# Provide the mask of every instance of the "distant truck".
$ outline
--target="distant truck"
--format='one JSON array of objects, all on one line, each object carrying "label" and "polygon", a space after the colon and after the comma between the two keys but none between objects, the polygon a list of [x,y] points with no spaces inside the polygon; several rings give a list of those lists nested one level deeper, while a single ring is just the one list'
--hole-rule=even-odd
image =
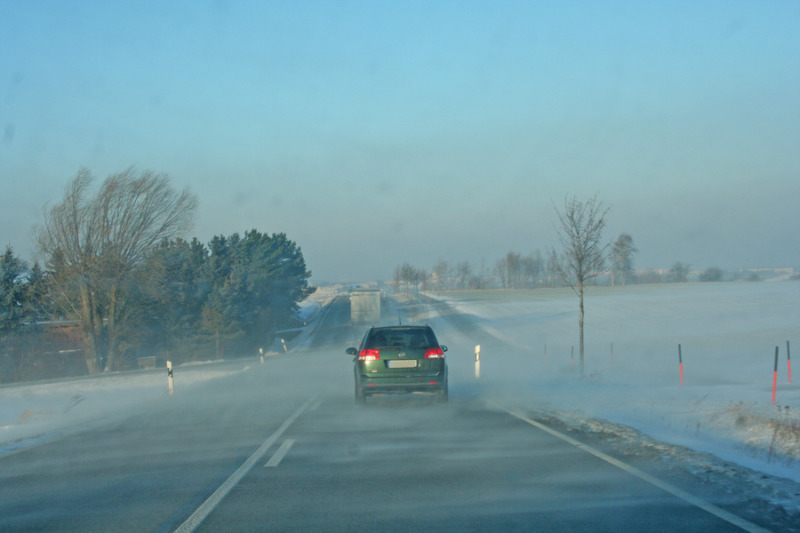
[{"label": "distant truck", "polygon": [[376,289],[354,289],[350,291],[351,321],[355,323],[364,322],[369,322],[376,323],[380,320],[381,314],[381,291]]}]

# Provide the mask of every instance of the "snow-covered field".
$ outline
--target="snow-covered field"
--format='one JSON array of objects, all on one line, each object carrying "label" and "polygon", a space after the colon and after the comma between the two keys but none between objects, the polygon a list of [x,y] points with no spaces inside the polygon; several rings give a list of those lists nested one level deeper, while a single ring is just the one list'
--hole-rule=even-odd
[{"label": "snow-covered field", "polygon": [[[585,375],[581,379],[578,367],[578,299],[570,289],[543,289],[531,291],[470,291],[430,294],[470,317],[478,337],[488,346],[496,338],[510,345],[501,354],[481,349],[481,387],[493,396],[526,409],[557,415],[561,420],[585,421],[594,417],[629,426],[655,439],[710,453],[752,469],[800,481],[800,369],[791,384],[788,375],[787,342],[800,353],[800,281],[779,281],[747,283],[698,283],[589,288],[585,302]],[[431,309],[417,318],[435,320],[440,338],[457,333]],[[776,345],[779,353],[776,403],[772,404],[772,395]],[[684,384],[680,381],[678,344],[682,352]],[[450,352],[451,369],[456,368],[457,355]]]}]

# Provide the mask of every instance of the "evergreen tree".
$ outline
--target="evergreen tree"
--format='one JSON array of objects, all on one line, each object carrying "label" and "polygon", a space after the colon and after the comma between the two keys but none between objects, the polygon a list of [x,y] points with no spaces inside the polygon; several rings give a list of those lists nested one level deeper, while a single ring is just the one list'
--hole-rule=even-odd
[{"label": "evergreen tree", "polygon": [[48,283],[47,274],[37,261],[29,271],[27,277],[27,282],[24,288],[24,312],[29,321],[36,322],[50,318],[53,310],[53,304],[48,289]]},{"label": "evergreen tree", "polygon": [[243,350],[249,350],[267,343],[269,335],[274,331],[296,325],[298,304],[314,291],[307,284],[311,274],[307,268],[300,248],[283,233],[268,235],[252,230],[245,233],[244,237],[234,234],[228,238],[221,236],[214,237],[209,246],[210,252],[207,268],[212,289],[202,311],[204,329],[214,334],[218,344],[218,350],[222,351],[222,344],[229,343]]},{"label": "evergreen tree", "polygon": [[164,241],[149,257],[143,269],[146,274],[147,282],[142,285],[148,289],[146,297],[141,303],[146,309],[145,322],[147,326],[147,344],[151,345],[151,350],[169,352],[174,357],[184,355],[189,356],[196,352],[196,337],[202,321],[202,310],[211,290],[211,285],[206,275],[207,248],[195,238],[190,242],[180,239],[172,241]]},{"label": "evergreen tree", "polygon": [[27,272],[26,264],[15,256],[11,246],[7,246],[5,251],[0,258],[0,331],[4,334],[17,330],[23,322],[25,315],[25,286],[25,276]]}]

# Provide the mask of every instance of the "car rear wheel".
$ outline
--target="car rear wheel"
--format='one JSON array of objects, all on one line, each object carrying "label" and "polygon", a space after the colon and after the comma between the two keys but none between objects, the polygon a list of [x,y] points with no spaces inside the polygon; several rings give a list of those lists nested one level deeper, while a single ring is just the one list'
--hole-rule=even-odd
[{"label": "car rear wheel", "polygon": [[449,397],[447,384],[446,386],[446,383],[445,385],[440,391],[437,395],[436,400],[441,403],[445,403],[448,402]]},{"label": "car rear wheel", "polygon": [[362,388],[360,387],[358,383],[356,383],[355,388],[355,400],[357,404],[365,404],[366,402],[366,397],[364,393]]}]

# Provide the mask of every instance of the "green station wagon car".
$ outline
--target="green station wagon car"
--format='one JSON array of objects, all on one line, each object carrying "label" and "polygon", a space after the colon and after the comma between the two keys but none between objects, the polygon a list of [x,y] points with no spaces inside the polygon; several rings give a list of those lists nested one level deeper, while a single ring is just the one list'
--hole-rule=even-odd
[{"label": "green station wagon car", "polygon": [[389,327],[371,327],[364,336],[359,347],[347,348],[346,353],[354,356],[355,396],[357,402],[364,403],[368,395],[388,393],[408,393],[419,392],[435,394],[439,401],[447,401],[448,395],[447,366],[445,360],[445,353],[448,347],[439,344],[433,331],[429,326],[387,326]]}]

